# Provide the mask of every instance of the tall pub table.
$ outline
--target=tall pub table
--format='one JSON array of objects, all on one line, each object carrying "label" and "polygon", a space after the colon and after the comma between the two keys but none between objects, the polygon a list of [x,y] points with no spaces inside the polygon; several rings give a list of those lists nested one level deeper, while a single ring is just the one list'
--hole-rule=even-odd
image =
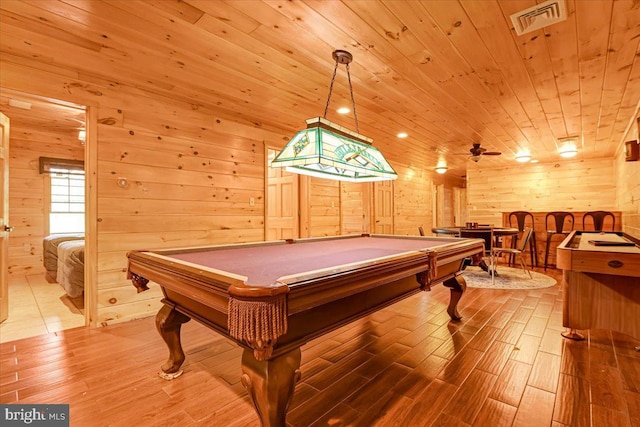
[{"label": "tall pub table", "polygon": [[[505,236],[511,236],[516,235],[520,232],[517,228],[509,227],[485,226],[480,226],[471,228],[464,226],[448,226],[444,227],[433,227],[431,232],[439,236],[461,237],[466,231],[471,233],[484,230],[491,230],[495,240],[492,243],[493,246],[497,246],[501,244],[501,238]],[[489,267],[483,257],[483,253],[478,253],[472,257],[472,264],[480,267],[484,271],[489,272]],[[485,252],[490,251],[492,247],[486,248],[485,246]],[[497,273],[494,266],[494,274],[497,275]]]}]

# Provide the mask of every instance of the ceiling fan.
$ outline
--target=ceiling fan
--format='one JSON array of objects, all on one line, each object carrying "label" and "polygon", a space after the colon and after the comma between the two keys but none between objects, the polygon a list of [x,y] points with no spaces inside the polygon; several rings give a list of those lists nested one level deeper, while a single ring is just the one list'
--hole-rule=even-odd
[{"label": "ceiling fan", "polygon": [[488,151],[482,147],[480,143],[473,143],[472,148],[468,151],[471,153],[469,158],[474,162],[478,162],[482,156],[492,156],[501,155],[501,152],[493,151]]}]

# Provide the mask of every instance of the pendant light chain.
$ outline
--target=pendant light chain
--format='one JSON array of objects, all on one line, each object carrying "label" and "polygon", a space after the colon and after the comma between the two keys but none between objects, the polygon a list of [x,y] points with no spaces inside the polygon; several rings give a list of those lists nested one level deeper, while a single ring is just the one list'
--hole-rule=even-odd
[{"label": "pendant light chain", "polygon": [[338,62],[336,59],[336,61],[333,74],[330,85],[330,88],[327,101],[326,104],[323,118],[327,119],[326,118],[326,117],[328,110],[330,101],[332,94],[333,87],[335,79],[338,66]]},{"label": "pendant light chain", "polygon": [[351,99],[352,101],[353,111],[355,123],[356,132],[359,133],[358,119],[357,118],[355,101],[352,84],[350,76],[350,70],[349,63],[347,63],[346,66],[347,73],[350,91]]},{"label": "pendant light chain", "polygon": [[[355,123],[356,132],[359,133],[359,126],[357,117],[355,101],[352,84],[350,76],[350,69],[348,61],[345,65],[346,67],[347,74],[352,104]],[[336,63],[334,69],[333,75],[331,80],[329,93],[324,112],[323,118],[327,119],[326,118],[328,111],[329,106],[335,80],[339,63],[338,59],[336,59]]]}]

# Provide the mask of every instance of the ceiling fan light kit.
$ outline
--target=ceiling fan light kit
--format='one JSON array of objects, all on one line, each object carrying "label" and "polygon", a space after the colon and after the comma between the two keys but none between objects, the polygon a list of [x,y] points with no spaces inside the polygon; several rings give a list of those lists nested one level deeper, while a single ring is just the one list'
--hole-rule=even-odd
[{"label": "ceiling fan light kit", "polygon": [[479,162],[482,156],[494,156],[501,155],[501,152],[493,151],[487,151],[487,148],[481,147],[481,143],[473,143],[472,147],[469,151],[470,155],[469,159],[475,162]]}]

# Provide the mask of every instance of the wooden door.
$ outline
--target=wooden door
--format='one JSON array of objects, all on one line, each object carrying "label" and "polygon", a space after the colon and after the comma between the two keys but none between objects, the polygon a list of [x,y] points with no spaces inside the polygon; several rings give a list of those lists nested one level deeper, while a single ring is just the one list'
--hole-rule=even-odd
[{"label": "wooden door", "polygon": [[299,237],[298,214],[298,175],[292,173],[286,172],[284,168],[273,168],[270,166],[277,153],[276,150],[268,149],[267,154],[267,193],[265,227],[265,240],[291,239]]},{"label": "wooden door", "polygon": [[467,221],[466,191],[466,188],[454,187],[454,212],[453,225],[464,225]]},{"label": "wooden door", "polygon": [[437,184],[435,191],[436,191],[435,198],[436,203],[435,216],[435,226],[440,227],[447,226],[445,218],[445,189],[444,184]]},{"label": "wooden door", "polygon": [[9,206],[8,199],[9,154],[8,156],[9,144],[9,119],[4,114],[0,113],[0,175],[1,179],[0,186],[0,282],[0,323],[5,321],[8,316],[8,233],[12,230],[8,223],[8,210]]},{"label": "wooden door", "polygon": [[394,206],[393,185],[393,181],[381,181],[379,182],[374,182],[374,221],[373,232],[376,234],[393,234],[394,230],[393,213]]},{"label": "wooden door", "polygon": [[340,182],[340,223],[342,235],[351,234],[359,234],[366,233],[369,227],[365,222],[365,218],[368,218],[364,210],[368,208],[365,197],[367,193],[367,189],[368,183]]}]

